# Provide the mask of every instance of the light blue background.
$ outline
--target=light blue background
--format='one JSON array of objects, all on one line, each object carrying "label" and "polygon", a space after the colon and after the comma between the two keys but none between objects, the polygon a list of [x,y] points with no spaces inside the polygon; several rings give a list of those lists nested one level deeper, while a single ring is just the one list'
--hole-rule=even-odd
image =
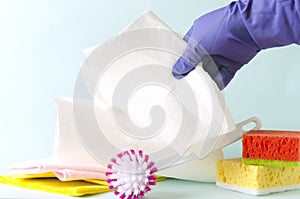
[{"label": "light blue background", "polygon": [[[117,0],[82,0],[78,1],[70,0],[35,0],[28,1],[0,0],[0,64],[1,68],[0,79],[0,149],[0,172],[6,172],[6,168],[13,163],[36,158],[47,157],[51,155],[56,121],[56,111],[49,96],[72,96],[74,83],[79,69],[79,65],[84,59],[81,50],[85,48],[102,42],[116,34],[146,10],[151,10],[175,31],[184,34],[192,24],[194,19],[207,12],[227,4],[229,0]],[[239,71],[236,77],[224,91],[226,101],[236,122],[254,116],[261,118],[264,129],[281,129],[300,130],[300,91],[298,86],[300,82],[300,68],[299,64],[300,48],[292,45],[287,47],[268,50],[261,53],[245,67]],[[240,141],[224,149],[227,157],[239,157],[241,153]]]}]

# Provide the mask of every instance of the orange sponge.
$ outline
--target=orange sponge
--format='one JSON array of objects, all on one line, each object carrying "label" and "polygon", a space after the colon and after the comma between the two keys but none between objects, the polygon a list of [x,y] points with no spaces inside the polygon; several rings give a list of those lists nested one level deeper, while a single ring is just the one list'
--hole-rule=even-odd
[{"label": "orange sponge", "polygon": [[[266,164],[270,163],[269,167],[270,166],[278,166],[278,164],[282,165],[283,162],[290,163],[294,162],[298,164],[300,161],[300,132],[292,131],[286,131],[264,130],[253,130],[243,135],[242,145],[243,143],[243,153],[242,151],[243,162],[248,163],[257,163],[257,164],[261,163]],[[256,162],[250,161],[248,160],[256,160]]]}]

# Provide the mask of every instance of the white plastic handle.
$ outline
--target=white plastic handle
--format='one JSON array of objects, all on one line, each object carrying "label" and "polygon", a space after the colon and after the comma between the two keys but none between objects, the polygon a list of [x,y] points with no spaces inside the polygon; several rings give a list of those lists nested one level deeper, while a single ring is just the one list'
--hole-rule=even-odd
[{"label": "white plastic handle", "polygon": [[242,128],[251,123],[255,123],[255,127],[252,128],[252,130],[259,130],[262,126],[262,124],[259,118],[255,117],[251,117],[237,124],[236,125],[236,129],[232,131],[222,135],[221,134],[213,150],[214,151],[218,149],[222,148],[240,139],[241,139],[242,135],[249,131]]},{"label": "white plastic handle", "polygon": [[[222,135],[219,137],[215,145],[210,152],[220,149],[240,139],[241,139],[242,135],[249,131],[250,130],[245,130],[242,128],[251,123],[255,123],[255,127],[252,128],[252,130],[259,130],[262,126],[260,119],[256,117],[251,117],[237,124],[235,130],[232,131]],[[200,154],[191,153],[191,154],[181,158],[169,166],[175,166],[196,159],[203,159],[210,153]],[[212,138],[207,140],[206,141],[209,145],[216,141],[216,138]]]}]

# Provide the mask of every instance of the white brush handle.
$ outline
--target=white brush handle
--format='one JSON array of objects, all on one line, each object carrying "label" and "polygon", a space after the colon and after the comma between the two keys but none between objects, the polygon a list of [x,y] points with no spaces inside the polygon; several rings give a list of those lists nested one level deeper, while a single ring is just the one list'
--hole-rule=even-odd
[{"label": "white brush handle", "polygon": [[259,130],[262,126],[260,119],[256,117],[251,117],[237,124],[236,125],[236,129],[235,129],[232,131],[222,135],[221,134],[215,146],[214,147],[213,151],[224,147],[240,139],[248,130],[245,130],[242,128],[251,123],[255,123],[256,126],[251,129],[254,130]]},{"label": "white brush handle", "polygon": [[[203,150],[206,152],[195,154],[196,153],[191,153],[188,155],[184,156],[172,163],[164,167],[160,168],[161,170],[164,169],[178,165],[192,160],[199,159],[203,159],[213,151],[220,149],[240,139],[241,139],[242,135],[249,131],[242,128],[251,123],[255,123],[255,127],[252,128],[252,130],[257,130],[261,128],[262,126],[260,119],[256,117],[251,117],[237,124],[236,123],[236,128],[232,131],[222,135],[219,135],[219,138],[211,138],[206,140],[204,145],[207,145],[202,147],[210,146],[209,147],[214,145],[212,144],[215,144],[212,150]],[[172,157],[173,154],[169,156]],[[179,154],[174,154],[177,155]]]},{"label": "white brush handle", "polygon": [[210,152],[215,151],[235,142],[240,139],[241,139],[242,135],[249,131],[242,128],[248,125],[248,124],[255,123],[255,127],[252,128],[252,130],[257,130],[261,128],[262,126],[260,119],[256,117],[251,117],[237,124],[236,123],[236,128],[234,130],[227,133],[221,135],[220,134],[218,138],[211,138],[206,140],[203,147],[209,147],[214,145],[214,147],[210,150],[202,150],[206,152],[203,153],[201,152],[197,154],[193,153],[192,153],[187,156],[183,157],[174,164],[171,166],[173,166],[187,162],[196,159],[202,159],[206,157],[206,156],[210,154]]}]

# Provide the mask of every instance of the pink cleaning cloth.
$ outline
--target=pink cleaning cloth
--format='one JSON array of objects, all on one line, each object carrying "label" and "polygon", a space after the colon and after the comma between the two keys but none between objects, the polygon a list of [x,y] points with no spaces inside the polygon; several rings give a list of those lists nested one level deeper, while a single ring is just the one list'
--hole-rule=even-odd
[{"label": "pink cleaning cloth", "polygon": [[63,158],[64,159],[56,158],[47,158],[45,159],[40,159],[29,161],[25,161],[11,166],[10,170],[10,174],[37,174],[49,172],[53,172],[58,179],[62,181],[67,181],[87,179],[91,179],[106,180],[107,178],[105,173],[110,171],[108,168],[96,162],[88,162],[81,159],[77,161],[73,159],[69,159]]}]

